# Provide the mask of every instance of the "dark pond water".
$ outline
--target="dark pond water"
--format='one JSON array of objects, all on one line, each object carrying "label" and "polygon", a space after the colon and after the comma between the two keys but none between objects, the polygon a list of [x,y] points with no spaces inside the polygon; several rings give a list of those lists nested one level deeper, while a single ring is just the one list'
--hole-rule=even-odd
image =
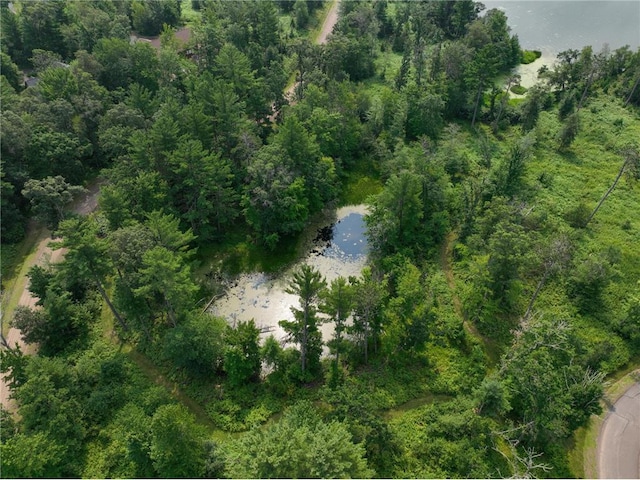
[{"label": "dark pond water", "polygon": [[331,226],[325,227],[320,230],[316,240],[321,242],[321,248],[315,250],[321,255],[328,257],[346,260],[352,260],[367,254],[367,246],[366,229],[363,214],[356,212],[352,212],[339,220]]},{"label": "dark pond water", "polygon": [[[364,205],[343,207],[337,211],[335,223],[319,229],[308,254],[299,262],[278,276],[271,276],[258,272],[239,276],[228,289],[224,297],[214,303],[211,308],[211,313],[227,318],[231,323],[253,319],[265,334],[272,334],[281,340],[285,334],[278,324],[280,320],[292,320],[291,306],[298,308],[298,298],[285,291],[291,278],[292,273],[303,264],[311,265],[321,272],[328,284],[337,277],[358,276],[366,263],[367,255],[367,243],[363,216],[367,212]],[[330,339],[333,332],[333,324],[323,324],[321,330],[325,341]]]}]

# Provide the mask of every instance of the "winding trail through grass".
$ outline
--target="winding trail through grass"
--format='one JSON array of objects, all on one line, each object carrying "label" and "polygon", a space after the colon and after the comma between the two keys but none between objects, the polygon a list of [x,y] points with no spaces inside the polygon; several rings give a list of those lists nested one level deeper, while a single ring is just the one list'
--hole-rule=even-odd
[{"label": "winding trail through grass", "polygon": [[385,411],[383,417],[388,421],[390,421],[399,418],[407,412],[421,407],[428,404],[440,403],[452,400],[456,398],[450,395],[429,393],[427,394],[421,395],[405,402],[397,405]]},{"label": "winding trail through grass", "polygon": [[206,427],[216,440],[222,440],[227,438],[228,434],[218,429],[203,407],[182,391],[177,383],[167,378],[151,360],[133,347],[128,346],[124,348],[129,357],[152,382],[159,386],[164,388],[173,398],[187,407],[196,418],[196,422]]},{"label": "winding trail through grass", "polygon": [[468,321],[464,313],[461,300],[456,292],[456,285],[452,262],[453,246],[457,238],[457,234],[453,231],[448,233],[440,249],[440,261],[441,267],[452,295],[454,309],[459,318],[462,319],[465,330],[471,335],[478,340],[483,347],[485,353],[489,361],[490,368],[494,367],[498,361],[498,353],[494,344],[480,333],[472,322]]}]

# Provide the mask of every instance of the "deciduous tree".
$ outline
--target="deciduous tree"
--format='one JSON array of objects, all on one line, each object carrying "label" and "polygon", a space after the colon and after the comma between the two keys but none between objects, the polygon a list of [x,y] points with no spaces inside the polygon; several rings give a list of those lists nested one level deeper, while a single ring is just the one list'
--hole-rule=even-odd
[{"label": "deciduous tree", "polygon": [[363,352],[364,359],[364,363],[367,364],[369,359],[369,346],[371,342],[375,352],[377,347],[382,328],[382,307],[387,294],[386,289],[387,284],[386,279],[377,278],[369,267],[365,267],[361,274],[354,284],[354,308],[353,325],[348,328],[349,333],[355,337],[360,344]]},{"label": "deciduous tree", "polygon": [[523,425],[528,425],[525,432],[526,438],[535,444],[546,445],[550,442],[565,438],[580,426],[585,424],[590,415],[602,411],[599,401],[603,394],[603,374],[594,372],[575,361],[576,348],[580,346],[572,328],[566,320],[560,320],[539,318],[528,321],[516,335],[514,343],[503,360],[500,370],[501,376],[507,380],[511,394],[513,410]]},{"label": "deciduous tree", "polygon": [[370,214],[365,217],[370,241],[374,249],[382,253],[388,253],[400,251],[409,246],[419,242],[420,229],[422,216],[421,186],[416,175],[409,171],[403,171],[399,174],[392,176],[387,182],[383,191],[374,199]]},{"label": "deciduous tree", "polygon": [[65,216],[65,207],[70,203],[74,196],[85,191],[84,187],[71,185],[65,181],[64,177],[59,175],[54,177],[48,177],[41,180],[31,179],[26,182],[22,194],[30,200],[35,216],[51,230],[55,231]]},{"label": "deciduous tree", "polygon": [[151,423],[150,456],[158,476],[162,478],[198,478],[203,474],[204,466],[204,445],[205,433],[204,428],[196,423],[192,414],[182,405],[173,404],[160,406],[154,414]]},{"label": "deciduous tree", "polygon": [[259,341],[260,332],[256,326],[254,320],[247,322],[240,322],[234,327],[227,326],[227,330],[225,336],[225,348],[223,364],[223,368],[226,373],[231,384],[237,386],[245,385],[249,382],[257,380],[259,378],[261,367],[261,359]]},{"label": "deciduous tree", "polygon": [[354,444],[349,433],[344,425],[336,421],[324,423],[311,404],[305,402],[296,405],[287,410],[280,421],[264,429],[255,429],[239,439],[222,445],[228,476],[233,477],[274,478],[286,477],[299,478],[369,478],[373,473],[367,466],[364,447],[360,444]]}]

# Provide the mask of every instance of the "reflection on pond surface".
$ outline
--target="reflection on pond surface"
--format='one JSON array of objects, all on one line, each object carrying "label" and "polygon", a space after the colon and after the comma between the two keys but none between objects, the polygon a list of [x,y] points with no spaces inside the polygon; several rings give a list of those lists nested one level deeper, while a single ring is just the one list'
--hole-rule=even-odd
[{"label": "reflection on pond surface", "polygon": [[367,244],[365,233],[365,227],[362,213],[351,212],[332,226],[332,240],[330,246],[321,254],[328,257],[339,258],[347,260],[354,259],[366,254]]},{"label": "reflection on pond surface", "polygon": [[[291,277],[292,272],[305,263],[319,270],[329,283],[337,277],[358,276],[365,265],[368,247],[363,216],[366,212],[366,205],[342,207],[336,213],[336,220],[334,224],[319,229],[311,250],[306,257],[280,275],[272,276],[262,273],[245,274],[238,277],[220,300],[216,301],[211,308],[211,313],[226,318],[232,323],[254,319],[257,325],[266,334],[272,333],[278,339],[282,339],[286,334],[277,323],[281,320],[290,320],[294,318],[290,308],[299,306],[297,296],[285,292]],[[326,324],[321,326],[324,341],[330,340],[333,331],[333,324]]]}]

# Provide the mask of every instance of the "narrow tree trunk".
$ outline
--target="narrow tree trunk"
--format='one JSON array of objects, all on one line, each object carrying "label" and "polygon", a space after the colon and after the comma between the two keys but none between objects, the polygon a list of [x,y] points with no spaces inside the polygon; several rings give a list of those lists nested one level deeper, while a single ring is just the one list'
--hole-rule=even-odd
[{"label": "narrow tree trunk", "polygon": [[593,76],[595,72],[595,69],[592,69],[588,80],[580,100],[577,107],[577,111],[579,111],[582,107],[583,102],[586,98],[587,92],[592,82]]},{"label": "narrow tree trunk", "polygon": [[483,90],[483,83],[482,81],[479,85],[477,94],[471,126],[474,128],[479,104],[481,95]]},{"label": "narrow tree trunk", "polygon": [[14,349],[8,344],[8,343],[4,335],[0,332],[0,344],[7,349],[11,351]]},{"label": "narrow tree trunk", "polygon": [[111,311],[114,316],[118,321],[123,330],[128,331],[129,329],[126,323],[114,306],[111,302],[102,285],[99,279],[95,276],[95,281],[98,289],[103,299],[107,304]]},{"label": "narrow tree trunk", "polygon": [[304,305],[304,320],[302,336],[301,349],[301,362],[302,372],[304,373],[306,369],[307,344],[308,340],[308,305]]},{"label": "narrow tree trunk", "polygon": [[171,305],[165,297],[165,301],[164,301],[167,312],[168,315],[172,323],[174,328],[177,326],[177,322],[175,316],[175,314]]},{"label": "narrow tree trunk", "polygon": [[526,321],[529,317],[531,313],[534,304],[542,288],[546,282],[548,275],[548,269],[544,274],[539,282],[535,291],[529,303],[526,311],[523,317],[523,321]]},{"label": "narrow tree trunk", "polygon": [[153,343],[152,337],[147,324],[143,321],[142,323],[141,321],[142,328],[146,338],[150,345],[151,344]]},{"label": "narrow tree trunk", "polygon": [[368,364],[368,348],[369,334],[369,330],[368,317],[365,322],[365,327],[364,331],[365,335],[364,342],[364,356],[365,364]]},{"label": "narrow tree trunk", "polygon": [[634,93],[640,82],[640,74],[636,79],[631,91],[624,104],[625,108],[628,105]]},{"label": "narrow tree trunk", "polygon": [[503,96],[498,113],[494,122],[493,127],[493,133],[496,134],[498,130],[499,122],[500,119],[507,101],[509,92],[513,79],[513,77],[510,77],[507,86],[505,96]]},{"label": "narrow tree trunk", "polygon": [[[146,337],[149,342],[149,344],[152,344],[152,337],[150,332],[149,327],[146,322],[145,319],[141,318],[140,325],[141,325]],[[145,303],[149,311],[153,311],[153,308],[150,303],[148,299],[145,298]]]},{"label": "narrow tree trunk", "polygon": [[374,354],[377,354],[378,352],[378,338],[377,334],[373,333],[371,336],[373,344],[373,350]]},{"label": "narrow tree trunk", "polygon": [[403,213],[404,207],[404,193],[403,191],[403,196],[401,197],[400,206],[399,204],[398,225],[399,225],[398,232],[398,240],[399,244],[402,244],[404,235],[403,232],[403,223],[404,217]]},{"label": "narrow tree trunk", "polygon": [[440,41],[437,45],[437,49],[432,58],[436,59],[438,62],[438,68],[434,68],[433,65],[430,71],[430,78],[433,82],[434,81],[436,77],[440,72],[441,68],[440,68],[439,64],[441,60],[440,54],[441,54],[442,43]]},{"label": "narrow tree trunk", "polygon": [[629,160],[626,160],[623,164],[618,174],[613,183],[601,199],[594,210],[591,214],[586,221],[584,225],[586,227],[590,222],[608,196],[613,190],[617,184],[619,180],[623,174]]}]

